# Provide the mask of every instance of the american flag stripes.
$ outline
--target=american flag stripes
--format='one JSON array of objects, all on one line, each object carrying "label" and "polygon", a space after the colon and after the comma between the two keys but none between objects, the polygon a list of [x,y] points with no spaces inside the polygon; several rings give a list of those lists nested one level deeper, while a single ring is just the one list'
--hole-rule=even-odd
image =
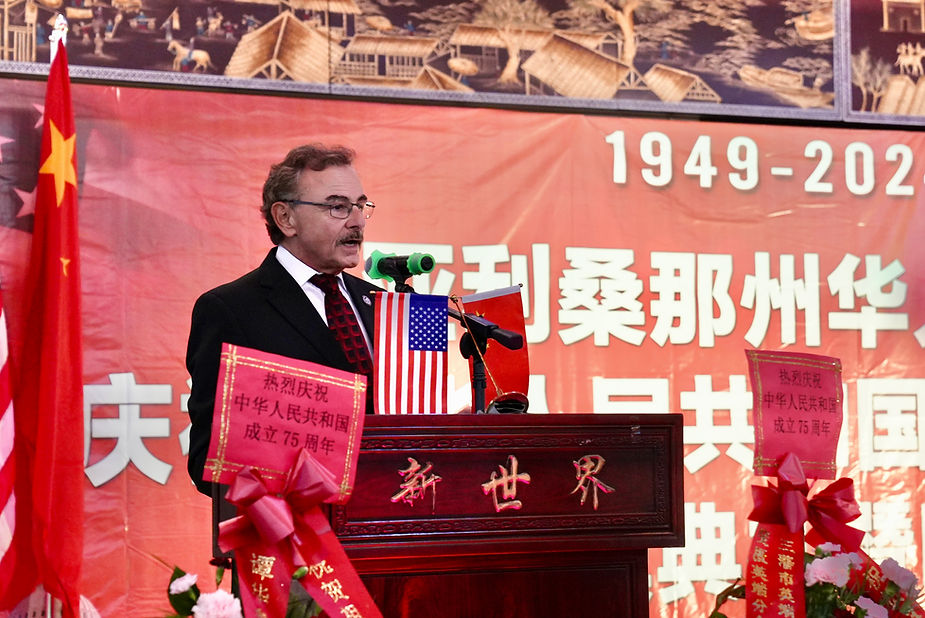
[{"label": "american flag stripes", "polygon": [[448,300],[447,296],[383,292],[376,294],[376,335],[374,367],[375,410],[377,414],[447,414],[447,310]]},{"label": "american flag stripes", "polygon": [[3,310],[2,289],[0,289],[0,563],[10,549],[15,526],[15,467],[13,455],[14,430],[13,407],[8,353],[9,349],[7,335],[5,314]]}]

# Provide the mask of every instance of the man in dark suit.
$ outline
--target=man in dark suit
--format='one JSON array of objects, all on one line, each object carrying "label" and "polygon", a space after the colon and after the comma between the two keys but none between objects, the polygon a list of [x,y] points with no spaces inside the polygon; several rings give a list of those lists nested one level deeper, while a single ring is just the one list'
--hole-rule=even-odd
[{"label": "man in dark suit", "polygon": [[[272,166],[263,189],[262,211],[270,238],[275,245],[258,268],[236,280],[202,294],[193,308],[186,363],[193,382],[188,405],[191,422],[188,470],[199,491],[212,496],[212,485],[201,480],[209,443],[222,342],[226,342],[367,375],[371,391],[371,341],[374,325],[373,291],[382,289],[343,271],[360,264],[364,228],[375,207],[368,200],[352,162],[355,154],[350,149],[313,144],[294,148],[281,163]],[[367,398],[367,413],[371,413],[371,398]]]}]

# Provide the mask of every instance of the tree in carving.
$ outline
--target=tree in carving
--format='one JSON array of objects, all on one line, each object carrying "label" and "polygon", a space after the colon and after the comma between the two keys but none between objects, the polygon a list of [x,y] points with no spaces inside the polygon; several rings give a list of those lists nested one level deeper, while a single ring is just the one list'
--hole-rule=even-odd
[{"label": "tree in carving", "polygon": [[632,67],[638,48],[636,26],[637,20],[647,20],[656,18],[660,15],[668,14],[674,8],[674,2],[670,0],[569,0],[569,8],[567,12],[586,15],[601,16],[608,22],[617,26],[622,36],[622,46],[619,60]]},{"label": "tree in carving", "polygon": [[515,84],[520,82],[518,75],[521,59],[521,52],[527,30],[550,29],[554,26],[548,11],[535,0],[478,0],[480,9],[473,18],[473,24],[494,27],[505,46],[508,54],[507,62],[497,81],[502,84]]}]

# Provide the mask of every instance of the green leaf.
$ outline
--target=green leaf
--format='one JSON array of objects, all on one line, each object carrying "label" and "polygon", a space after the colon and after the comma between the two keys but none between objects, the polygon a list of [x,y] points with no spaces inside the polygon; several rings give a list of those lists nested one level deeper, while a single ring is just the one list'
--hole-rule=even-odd
[{"label": "green leaf", "polygon": [[291,585],[290,590],[290,595],[286,614],[286,618],[313,618],[317,616],[322,612],[321,608],[299,582],[294,580]]},{"label": "green leaf", "polygon": [[181,616],[191,616],[193,607],[196,603],[200,595],[200,591],[195,584],[188,590],[177,594],[171,594],[169,591],[170,584],[177,579],[187,574],[180,567],[175,567],[167,589],[168,595],[168,599],[173,609]]},{"label": "green leaf", "polygon": [[806,618],[830,618],[836,614],[836,609],[839,605],[839,589],[830,583],[818,583],[805,588]]}]

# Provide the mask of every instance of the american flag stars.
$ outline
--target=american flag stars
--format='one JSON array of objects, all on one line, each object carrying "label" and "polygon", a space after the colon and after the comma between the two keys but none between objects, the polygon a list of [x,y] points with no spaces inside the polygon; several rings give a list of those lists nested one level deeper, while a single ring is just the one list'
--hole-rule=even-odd
[{"label": "american flag stars", "polygon": [[420,301],[412,296],[410,307],[409,318],[410,325],[409,340],[409,350],[443,351],[447,350],[447,308],[446,304],[441,305],[437,303],[430,302],[430,298]]}]

